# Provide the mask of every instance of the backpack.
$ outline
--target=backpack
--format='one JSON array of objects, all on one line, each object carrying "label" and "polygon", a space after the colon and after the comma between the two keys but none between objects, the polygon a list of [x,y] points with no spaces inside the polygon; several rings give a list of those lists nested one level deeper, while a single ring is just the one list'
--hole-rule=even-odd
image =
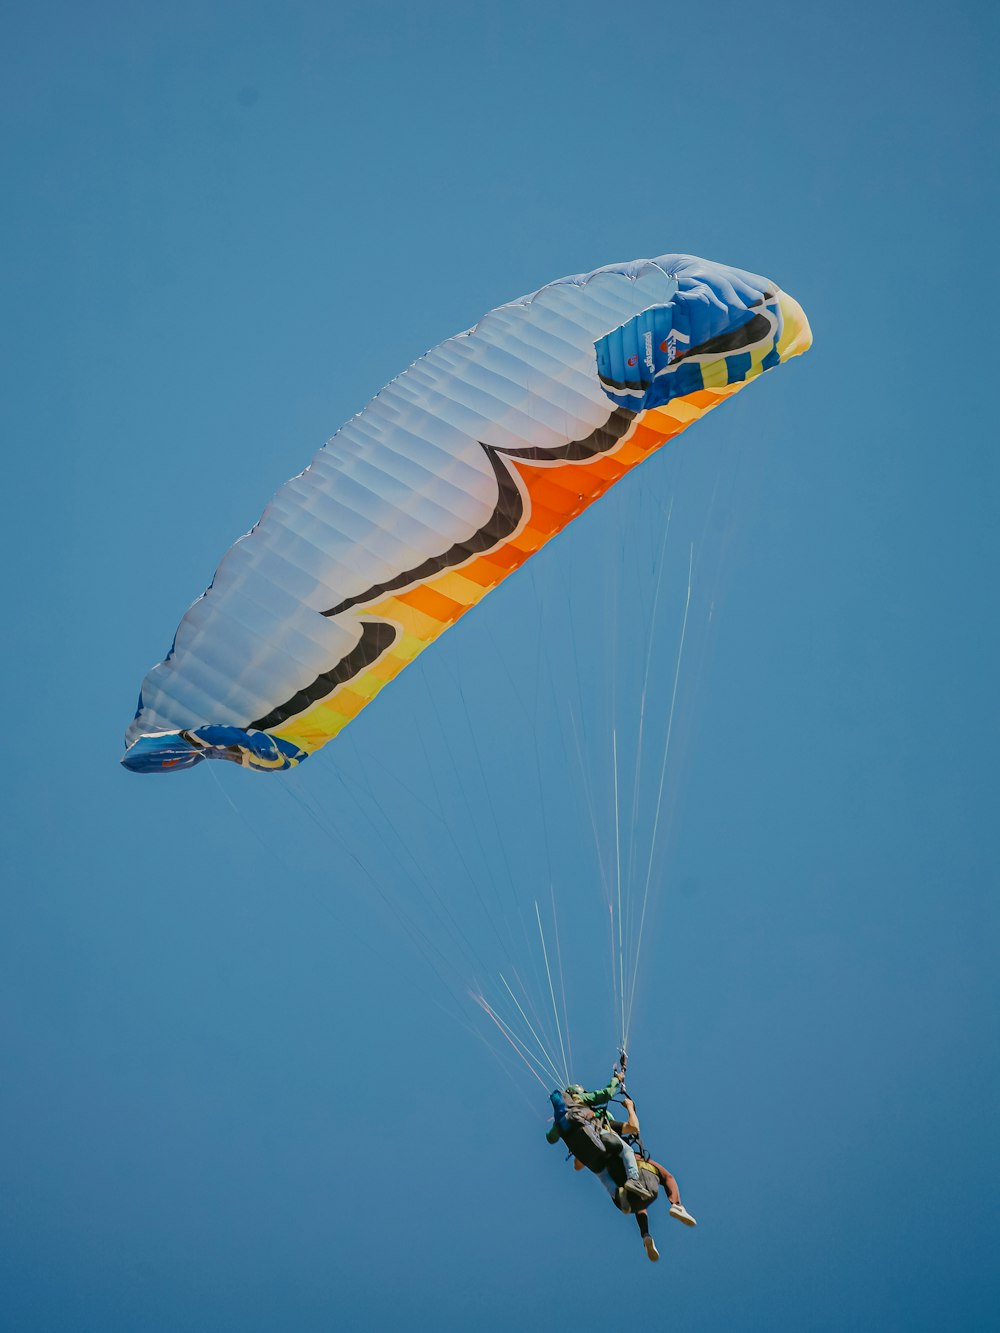
[{"label": "backpack", "polygon": [[609,1155],[600,1137],[594,1114],[588,1107],[567,1100],[559,1128],[560,1136],[572,1154],[577,1158],[591,1171],[599,1173],[607,1167]]}]

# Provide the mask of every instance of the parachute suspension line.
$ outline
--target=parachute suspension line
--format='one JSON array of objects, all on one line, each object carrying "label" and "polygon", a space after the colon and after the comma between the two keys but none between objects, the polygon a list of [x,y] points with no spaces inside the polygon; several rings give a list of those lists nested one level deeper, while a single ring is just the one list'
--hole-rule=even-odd
[{"label": "parachute suspension line", "polygon": [[[525,988],[524,982],[517,971],[516,965],[512,955],[511,951],[505,943],[497,927],[495,920],[493,920],[492,914],[489,910],[487,902],[481,893],[476,883],[476,878],[469,869],[468,862],[465,858],[455,837],[453,834],[451,828],[448,831],[452,839],[452,844],[455,845],[456,851],[459,855],[460,860],[469,874],[469,877],[476,886],[477,897],[479,897],[480,905],[483,906],[484,911],[491,925],[496,937],[497,943],[507,956],[513,970],[513,974],[517,979],[523,991],[525,998],[532,1012],[536,1014],[536,1021],[537,1019],[537,1014],[531,998],[531,993],[528,988]],[[480,1003],[480,1008],[482,1008],[488,1013],[492,1020],[504,1035],[505,1040],[507,1040],[519,1054],[520,1057],[524,1059],[524,1055],[517,1047],[516,1042],[519,1042],[519,1039],[513,1031],[496,1012],[488,1004],[484,996],[481,996],[481,992],[477,993],[472,990],[468,990],[468,986],[461,986],[461,989],[465,990],[465,993],[470,994],[475,1001]],[[507,978],[501,977],[512,999],[528,1027],[536,1041],[539,1042],[539,1048],[541,1049],[548,1063],[556,1074],[556,1080],[559,1080],[559,1076],[555,1069],[555,1061],[552,1061],[548,1054],[547,1050],[543,1044],[535,1031],[532,1027],[531,1022],[528,1022],[527,1014],[525,1014],[523,1009],[517,1000],[511,989],[507,981]],[[441,801],[441,794],[439,788],[437,788],[437,783],[435,773],[432,765],[428,765],[429,776],[431,776],[432,787],[439,808],[443,808],[443,801]],[[464,942],[468,945],[467,937],[464,936],[464,932],[460,932],[460,930],[457,926],[457,922],[453,921],[452,915],[439,899],[439,908],[443,913],[444,921],[456,926]],[[480,769],[483,764],[483,758],[476,743],[475,732],[473,732],[471,718],[468,717],[468,708],[465,708],[465,717],[467,717],[467,721],[472,735],[472,743],[476,750],[477,761],[479,761]],[[417,871],[421,880],[428,884],[428,889],[433,887],[429,883],[428,879],[420,865],[416,861],[411,855],[411,860],[413,861],[413,865]],[[507,920],[507,915],[503,911],[504,923],[507,928],[508,939],[513,945],[513,935],[509,927],[509,923]],[[493,888],[499,899],[501,906],[501,910],[503,910],[503,897],[501,897],[497,888],[496,881],[491,872],[491,879],[493,883]],[[483,843],[479,837],[479,833],[477,833],[477,841],[479,841],[480,851],[484,858],[484,861],[488,861],[483,844]],[[435,700],[428,687],[428,692],[431,697],[431,703],[440,721],[440,714],[437,714],[437,705]],[[536,1075],[538,1074],[529,1066],[533,1075],[543,1088],[548,1085]],[[471,945],[469,945],[469,950],[471,950],[472,956],[475,957],[477,962],[479,962],[480,968],[484,967],[474,950],[471,949]],[[373,829],[372,819],[366,811],[362,810],[361,811]],[[401,910],[396,910],[397,917],[407,925],[404,914],[399,911]],[[484,1041],[483,1034],[475,1033],[475,1029],[469,1028],[467,1029],[474,1033],[480,1041]],[[361,774],[367,778],[367,774],[364,773],[364,765],[361,763],[359,755],[359,767]],[[447,961],[441,953],[439,949],[434,949],[441,959],[447,966]],[[380,808],[379,811],[383,816],[387,825],[391,826],[391,823],[381,810]],[[438,970],[435,965],[435,969],[440,980],[444,982],[444,977],[442,977],[439,968]],[[463,795],[468,807],[468,794],[463,788]],[[368,784],[368,793],[375,801],[371,788],[371,784]],[[496,1053],[488,1042],[484,1042],[487,1044],[487,1048],[492,1050],[492,1052],[496,1057]],[[381,893],[379,894],[388,905],[389,899],[385,898],[385,894]],[[447,825],[447,821],[440,813],[438,817]],[[428,813],[435,813],[426,804],[423,808],[428,809]],[[536,1062],[544,1072],[545,1066],[536,1061]],[[355,800],[356,806],[357,804],[355,793],[349,793]],[[427,942],[427,937],[423,936],[423,932],[419,932],[421,937],[423,937],[425,942]],[[368,871],[368,877],[372,879],[372,874]],[[493,817],[496,823],[496,815],[493,811]],[[452,986],[447,986],[447,989],[456,989]],[[451,746],[448,746],[449,754],[451,754]],[[427,746],[424,741],[424,749],[427,750]],[[430,957],[427,961],[431,961],[433,967],[433,961]],[[528,1056],[532,1056],[528,1049]],[[421,734],[421,740],[423,740],[423,734]],[[422,948],[420,952],[425,952]],[[436,892],[433,896],[437,897]],[[479,985],[477,981],[474,984]],[[473,821],[473,825],[475,825],[475,821]],[[396,832],[394,828],[392,832]],[[358,860],[356,856],[354,860]],[[524,925],[522,921],[520,925]],[[444,985],[448,985],[446,981]],[[522,1041],[520,1045],[524,1045]],[[376,803],[376,809],[377,807],[377,801]],[[424,802],[420,803],[424,805]],[[359,866],[361,863],[359,860]],[[464,1024],[463,1024],[465,1026],[469,1026]],[[453,762],[453,755],[452,760]]]},{"label": "parachute suspension line", "polygon": [[[459,784],[460,793],[468,815],[468,826],[473,832],[486,873],[495,898],[499,917],[507,934],[507,941],[502,940],[493,916],[482,897],[480,899],[499,943],[509,959],[513,959],[514,937],[505,909],[505,899],[493,870],[493,860],[486,851],[468,792],[466,784]],[[444,742],[448,757],[453,769],[458,770],[450,738],[450,730],[444,724],[426,673],[423,677],[424,688],[438,725],[438,734]],[[434,767],[429,758],[429,749],[418,717],[416,721],[417,732],[424,747],[426,766],[439,805],[443,813],[446,807],[440,793]],[[479,896],[478,877],[470,872],[470,881],[476,885],[476,891]]]},{"label": "parachute suspension line", "polygon": [[635,854],[637,843],[638,812],[646,703],[662,583],[666,548],[671,523],[674,499],[671,495],[659,555],[653,604],[649,622],[650,626],[641,692],[633,790],[627,882],[630,888],[633,882]]},{"label": "parachute suspension line", "polygon": [[[613,1013],[617,1011],[618,978],[614,944],[613,899],[596,811],[594,792],[583,752],[588,742],[586,696],[579,666],[584,655],[580,651],[577,619],[573,609],[573,601],[564,565],[560,559],[555,563],[561,579],[572,649],[571,656],[575,679],[575,698],[580,701],[581,713],[579,727],[572,703],[566,699],[566,711],[569,717],[578,767],[591,826],[600,887],[611,918],[611,930],[609,936],[609,958],[610,966],[608,978]],[[551,658],[547,658],[550,686],[554,701],[558,700],[552,667]]]},{"label": "parachute suspension line", "polygon": [[577,728],[575,715],[570,705],[569,712],[580,770],[592,828],[600,878],[606,902],[610,905],[612,900],[610,889],[607,878],[592,794],[581,747],[579,732]]},{"label": "parachute suspension line", "polygon": [[[378,878],[314,808],[287,784],[281,783],[278,788],[305,814],[309,816],[325,836],[351,859],[371,885],[383,906],[395,920],[416,950],[424,959],[436,976],[443,989],[453,997],[458,997],[461,979],[453,965],[427,937],[425,933],[394,903]],[[426,997],[436,1007],[472,1034],[479,1035],[454,1009],[449,1009],[423,986],[407,977],[407,983]],[[382,956],[349,925],[348,930],[376,957]],[[435,954],[446,970],[455,974],[455,980],[449,981],[436,961]]]},{"label": "parachute suspension line", "polygon": [[[572,1054],[570,1044],[568,1010],[567,1006],[555,901],[553,862],[549,842],[541,761],[538,739],[538,725],[533,727],[535,747],[536,771],[539,793],[543,832],[546,849],[546,860],[550,890],[550,899],[556,948],[556,955],[562,1003],[563,1023],[565,1030],[565,1048],[563,1052],[563,1062],[567,1073],[572,1064]],[[559,1024],[558,1014],[555,1015],[561,1050],[563,1048],[563,1036]],[[537,724],[538,715],[537,694],[535,718]],[[552,990],[552,979],[549,975],[550,994]],[[546,956],[546,969],[548,973],[548,960]],[[536,900],[535,906],[537,917],[538,907]]]},{"label": "parachute suspension line", "polygon": [[[538,619],[539,632],[537,636],[538,650],[535,674],[532,735],[535,777],[538,793],[538,806],[551,893],[553,881],[553,858],[546,811],[547,805],[543,778],[539,738],[539,698],[542,680],[542,665],[545,658],[544,649],[544,628],[545,622],[533,564],[528,566]],[[492,628],[487,625],[486,629],[493,644],[496,661],[500,663],[510,684],[512,697],[520,699],[524,714],[528,716],[528,701],[522,696],[520,684],[511,671],[506,657]],[[568,1046],[568,1018],[563,987],[564,1020],[566,1024]],[[456,691],[461,692],[460,685],[456,679]],[[553,915],[555,920],[554,897],[553,891]],[[558,930],[556,937],[558,951]],[[561,957],[559,963],[561,976]]]},{"label": "parachute suspension line", "polygon": [[556,945],[557,963],[559,974],[563,1014],[566,1032],[566,1042],[569,1058],[567,1067],[572,1069],[574,1065],[572,1051],[566,994],[561,954],[560,936],[558,926],[554,888],[554,882],[550,880],[550,896]]},{"label": "parachute suspension line", "polygon": [[[457,687],[478,767],[482,786],[498,843],[512,900],[517,908],[517,916],[528,958],[534,971],[535,960],[517,890],[517,886],[508,855],[506,841],[502,831],[480,747],[476,738],[475,730],[462,683],[458,680]],[[536,1009],[529,988],[522,983],[522,989],[539,1026],[544,1026]],[[540,986],[540,981],[536,974],[535,981]]]},{"label": "parachute suspension line", "polygon": [[[529,574],[538,615],[537,654],[533,708],[534,720],[532,731],[536,779],[539,796],[539,808],[546,855],[546,863],[550,885],[550,896],[556,933],[557,954],[559,961],[560,980],[562,986],[562,968],[555,908],[553,860],[550,842],[548,812],[542,768],[539,734],[541,730],[539,723],[541,711],[541,700],[543,677],[543,662],[545,658],[545,622],[544,609],[538,587],[534,565],[529,563]],[[568,1016],[565,1001],[565,990],[563,985],[563,1005],[568,1047],[569,1043]]]},{"label": "parachute suspension line", "polygon": [[617,742],[617,730],[614,726],[612,731],[613,747],[615,826],[617,893],[618,972],[621,1016],[621,1045],[625,1043],[625,978],[623,956],[622,876],[621,870],[620,826]]},{"label": "parachute suspension line", "polygon": [[[364,870],[364,872],[375,887],[376,891],[384,902],[397,918],[407,929],[407,933],[411,934],[412,941],[419,946],[420,950],[431,964],[437,975],[445,987],[445,989],[452,990],[452,992],[457,994],[457,990],[461,989],[466,993],[472,996],[489,1015],[500,1030],[504,1033],[504,1037],[517,1049],[516,1042],[520,1040],[512,1031],[509,1027],[489,1005],[487,1001],[485,1001],[485,997],[481,996],[481,991],[479,994],[468,989],[468,985],[461,985],[459,989],[454,985],[449,985],[442,974],[429,953],[429,949],[433,949],[433,953],[436,953],[440,960],[451,972],[455,972],[455,968],[453,968],[453,964],[447,960],[441,950],[434,945],[428,939],[420,928],[407,920],[407,917],[399,907],[395,905],[387,895],[383,891],[370,870],[365,866],[351,849],[347,848],[347,845],[343,844],[344,848],[360,868]],[[555,1062],[553,1062],[549,1056],[548,1051],[537,1035],[536,1030],[532,1028],[531,1022],[528,1021],[527,1015],[524,1011],[508,983],[506,978],[502,976],[501,977],[512,999],[528,1027],[529,1031],[535,1039],[549,1066],[555,1074],[556,1080],[559,1080],[559,1074],[555,1068]],[[443,903],[439,901],[439,907],[443,913],[443,920],[445,923],[450,922],[456,929],[461,939],[468,945],[469,953],[479,963],[480,969],[486,970],[483,967],[483,963],[469,944],[467,938],[453,919],[451,912],[449,912]],[[513,971],[521,987],[524,991],[525,997],[532,1009],[532,1012],[535,1012],[535,1007],[531,1002],[531,995],[525,987],[513,962],[509,949],[505,949],[503,942],[500,937],[499,932],[496,932],[495,922],[493,922],[491,917],[491,923],[497,935],[497,941],[508,955],[508,960],[511,960]],[[357,800],[356,793],[344,783],[342,776],[341,778],[341,785],[344,785],[345,792],[351,797],[356,807],[371,827],[376,833],[376,837],[379,832],[373,822],[370,814],[364,810],[364,809]],[[428,888],[432,888],[418,862],[411,855],[411,859],[420,878],[428,884]],[[536,1075],[538,1074],[532,1068],[531,1072],[544,1089],[547,1084]],[[437,789],[436,782],[432,782],[435,787],[435,795],[440,805],[440,793]],[[480,1033],[475,1033],[475,1029],[468,1028],[468,1025],[463,1022],[463,1026],[465,1026],[479,1037],[479,1040],[484,1040]],[[364,777],[364,766],[359,763],[359,770]],[[536,1064],[545,1072],[545,1066],[540,1064],[540,1062],[536,1060]],[[381,810],[387,825],[391,826],[391,823]],[[479,985],[479,982],[475,981],[475,974],[473,974],[473,984]],[[314,812],[312,817],[316,819],[317,822],[321,822]],[[480,897],[481,905],[486,906],[484,900]],[[295,796],[296,793],[292,793],[289,789],[289,796]],[[371,785],[369,785],[369,794],[373,794],[371,791]],[[420,948],[421,941],[423,941],[424,948]],[[523,1053],[522,1055],[519,1049],[519,1054],[521,1054],[521,1058],[524,1058]],[[531,1056],[531,1052],[528,1051],[528,1056]],[[457,1017],[453,1013],[451,1017]],[[283,788],[283,790],[288,790],[288,788]],[[439,1009],[444,1007],[439,1005]],[[340,773],[336,775],[340,777]],[[465,863],[463,857],[463,865]],[[449,1012],[449,1010],[445,1010],[445,1012]],[[522,1041],[520,1045],[524,1045]],[[433,773],[431,769],[433,779]]]},{"label": "parachute suspension line", "polygon": [[[581,731],[586,741],[586,709],[581,717],[579,728],[572,704],[556,687],[551,653],[546,652],[542,655],[545,666],[549,693],[554,707],[561,720],[568,714],[580,779],[591,827],[600,886],[609,914],[613,917],[612,898],[595,810],[595,803],[581,744]],[[585,698],[580,668],[581,657],[577,619],[573,612],[573,602],[559,544],[554,543],[552,567],[558,577],[566,612],[571,650],[570,654],[575,680],[575,697],[582,702]],[[610,951],[610,966],[608,978],[613,1012],[617,1010],[616,964],[612,930],[609,937]],[[572,768],[564,724],[560,729],[567,760],[566,766],[567,774]]]},{"label": "parachute suspension line", "polygon": [[[423,930],[400,907],[395,904],[380,879],[335,830],[324,817],[309,807],[302,796],[287,784],[281,784],[281,790],[311,816],[321,831],[344,851],[371,884],[385,907],[402,927],[418,950],[430,964],[447,990],[454,992],[460,975],[438,946],[431,941]],[[455,974],[456,982],[448,983],[434,961],[432,954],[437,956],[446,969]],[[341,779],[345,792],[363,817],[367,818],[363,809],[358,803],[352,791]]]},{"label": "parachute suspension line", "polygon": [[[262,836],[260,831],[240,808],[228,793],[214,765],[209,764],[209,770],[216,785],[232,810],[245,827],[249,829],[264,850],[268,858],[283,872],[288,868],[281,863],[272,845]],[[367,939],[331,905],[329,898],[323,897],[319,899],[337,923],[339,931],[348,933],[367,953],[378,959],[383,955]],[[463,1022],[454,1011],[448,1009],[434,996],[422,986],[418,985],[408,976],[405,983],[415,988],[440,1009],[458,1022]],[[452,990],[441,973],[435,966],[432,959],[427,958],[445,990]],[[278,784],[278,788],[286,792],[291,790],[284,784]],[[471,1031],[469,1024],[462,1024]]]},{"label": "parachute suspension line", "polygon": [[[546,1041],[550,1042],[550,1034],[545,1030],[545,1026],[540,1015],[533,996],[532,988],[525,984],[525,981],[516,967],[512,967],[511,971],[519,985],[526,1003],[538,1026],[542,1031]],[[527,942],[527,928],[519,912],[519,918],[525,933],[525,937]],[[534,971],[536,965],[533,950],[532,949],[530,960]],[[538,991],[542,991],[537,976],[532,978],[533,983],[538,983]],[[546,1050],[550,1050],[550,1046],[546,1046]],[[552,1063],[556,1064],[553,1058]],[[530,950],[530,941],[528,945]]]},{"label": "parachute suspension line", "polygon": [[[375,792],[372,787],[371,780],[368,776],[367,769],[365,769],[364,763],[361,759],[361,755],[359,747],[353,739],[353,736],[349,736],[348,740],[352,742],[357,764],[359,771],[364,778],[365,786],[367,789],[369,800],[374,808],[376,809],[396,838],[399,838],[399,834],[397,834],[395,826],[385,813],[383,802],[376,799]],[[439,812],[435,812],[425,801],[422,801],[417,798],[415,793],[409,792],[408,786],[399,781],[399,777],[391,769],[385,768],[385,764],[379,764],[379,768],[384,769],[382,771],[399,783],[404,792],[408,792],[417,803],[421,805],[442,826],[451,838],[452,844],[455,848],[457,854],[468,872],[468,866],[455,839],[455,835],[449,827],[448,822]],[[424,871],[423,867],[418,864],[409,847],[404,849],[420,877],[428,886],[432,885]],[[460,933],[470,953],[477,957],[464,932]],[[447,916],[457,930],[459,927],[448,912],[441,906],[441,912],[443,912],[443,916]],[[433,779],[433,772],[431,772],[431,779],[432,785],[440,807],[440,795],[437,791],[436,783]],[[403,856],[398,856],[397,860],[404,874],[408,873],[403,860]],[[480,895],[480,902],[483,902],[483,908],[487,915],[488,920],[493,924],[492,919],[489,915],[488,909]],[[381,838],[381,843],[387,849],[389,845],[388,836]],[[367,816],[369,823],[373,825],[372,817]],[[479,962],[480,968],[483,968],[483,962],[477,958]],[[469,871],[469,875],[474,885],[475,883]],[[431,892],[437,896],[435,888]],[[427,753],[427,745],[424,744],[424,749]],[[428,770],[431,770],[431,766],[428,765]],[[421,736],[421,742],[423,742],[423,736]],[[477,893],[480,889],[476,887]]]},{"label": "parachute suspension line", "polygon": [[609,936],[611,999],[613,1013],[618,1011],[618,980],[617,963],[614,939],[615,934],[614,907],[611,891],[608,883],[591,788],[584,760],[574,712],[571,705],[568,710],[572,726],[575,745],[592,830],[600,880],[605,902],[608,908],[610,929]]},{"label": "parachute suspension line", "polygon": [[568,1086],[570,1081],[569,1072],[558,1009],[556,1002],[543,929],[540,916],[537,899],[534,903],[536,918],[548,982],[549,990],[562,1059],[562,1065],[565,1078],[564,1086]]},{"label": "parachute suspension line", "polygon": [[653,868],[667,766],[669,757],[675,711],[689,615],[692,587],[694,543],[689,547],[689,566],[685,604],[673,682],[666,737],[662,759],[657,799],[638,933],[636,943],[628,1005],[628,1018],[626,1026],[626,1037],[631,1024],[643,934]]},{"label": "parachute suspension line", "polygon": [[500,978],[524,1021],[555,1080],[559,1082],[560,1076],[554,1061],[532,1025],[502,972]]},{"label": "parachute suspension line", "polygon": [[[622,885],[623,874],[622,855],[622,774],[620,770],[617,735],[620,712],[620,691],[622,672],[620,649],[623,638],[621,628],[622,592],[627,579],[627,558],[629,547],[625,537],[626,493],[623,488],[615,495],[619,516],[615,527],[619,537],[618,559],[614,562],[612,585],[611,706],[610,719],[611,726],[612,790],[614,812],[615,874],[618,950],[617,966],[618,994],[613,1020],[621,1038],[624,1027],[624,931],[626,916],[623,906]],[[640,492],[639,507],[641,513],[643,496]]]},{"label": "parachute suspension line", "polygon": [[609,901],[607,905],[608,909],[609,937],[608,935],[611,964],[612,992],[612,999],[613,1009],[617,1012],[618,980],[615,941],[616,925],[615,920],[614,905]]},{"label": "parachute suspension line", "polygon": [[[485,1033],[478,1028],[474,1028],[470,1026],[469,1030],[487,1051],[508,1078],[529,1111],[536,1117],[539,1109],[533,1093],[529,1096],[509,1064],[504,1057],[507,1053],[493,1042],[491,1030]],[[476,991],[467,991],[467,997],[481,1008]],[[500,1027],[501,1034],[509,1044],[510,1039]],[[529,1071],[537,1078],[534,1070],[529,1067]],[[542,1082],[543,1087],[547,1086]]]},{"label": "parachute suspension line", "polygon": [[[656,578],[651,610],[648,619],[648,630],[641,686],[632,791],[631,812],[628,833],[628,863],[626,875],[626,902],[627,912],[623,928],[630,945],[635,936],[636,893],[635,884],[636,860],[639,843],[639,815],[645,735],[645,715],[654,650],[657,640],[657,630],[666,561],[666,551],[671,529],[675,495],[671,494],[665,512],[662,537],[656,562]],[[629,1023],[625,1014],[625,982],[623,969],[622,992],[622,1024],[621,1041],[622,1051],[626,1049]],[[662,503],[656,507],[662,519],[664,512]]]},{"label": "parachute suspension line", "polygon": [[516,899],[516,884],[507,852],[506,841],[503,836],[497,814],[496,805],[491,794],[491,785],[487,775],[480,748],[476,739],[475,730],[462,682],[458,679],[458,694],[461,701],[467,727],[472,741],[483,789],[500,849],[508,885]]},{"label": "parachute suspension line", "polygon": [[[437,810],[411,787],[401,779],[398,772],[380,760],[376,752],[369,752],[368,759],[385,775],[393,781],[415,804],[420,806],[440,824],[444,830],[450,834],[453,844],[455,840],[441,811],[439,797]],[[422,735],[418,732],[421,742],[426,753],[427,747]],[[456,851],[459,851],[456,843]]]},{"label": "parachute suspension line", "polygon": [[612,1009],[617,1012],[617,969],[614,941],[614,906],[610,888],[607,879],[592,795],[581,748],[579,733],[577,729],[575,717],[571,705],[568,710],[572,726],[575,745],[592,829],[600,879],[605,901],[609,911],[610,925],[609,945],[610,949],[610,976],[612,992]]},{"label": "parachute suspension line", "polygon": [[[469,873],[478,899],[486,914],[498,943],[523,991],[528,1005],[541,1027],[541,1023],[530,990],[521,979],[514,960],[519,951],[505,903],[508,898],[512,899],[524,939],[528,939],[505,849],[501,846],[511,892],[502,894],[492,867],[494,859],[487,854],[466,785],[461,787],[462,798],[468,812],[468,822],[473,832],[490,881],[506,936],[503,938],[479,888],[477,877]],[[461,699],[470,741],[476,757],[486,801],[489,806],[497,838],[501,838],[495,807],[490,796],[481,753],[460,683],[456,679],[455,689]],[[458,768],[449,738],[449,730],[442,721],[435,697],[425,676],[426,691],[453,767]],[[428,758],[427,766],[439,805],[443,806],[433,767]],[[418,722],[418,731],[427,754],[427,748]]]},{"label": "parachute suspension line", "polygon": [[341,777],[342,784],[376,836],[387,849],[393,847],[393,839],[401,851],[397,858],[400,866],[404,871],[408,859],[418,879],[426,888],[428,896],[427,901],[436,903],[441,921],[451,930],[453,939],[464,955],[472,973],[486,975],[486,968],[478,952],[412,851],[403,840],[396,825],[389,818],[375,796],[357,746],[352,737],[347,737],[354,745],[357,769],[364,781],[372,807],[378,813],[389,836],[382,832],[370,813],[360,803],[355,792],[351,791]]},{"label": "parachute suspension line", "polygon": [[[300,814],[307,816],[331,843],[338,846],[355,864],[368,881],[385,908],[395,919],[404,934],[435,975],[443,990],[455,1000],[463,989],[459,975],[452,964],[407,915],[395,906],[380,881],[346,843],[315,805],[287,783],[278,783],[275,788],[282,792],[298,807]],[[467,1019],[457,1007],[450,1007],[424,985],[409,976],[404,976],[405,984],[420,994],[447,1017],[479,1041],[484,1041],[483,1035]],[[345,920],[332,904],[328,895],[319,895],[317,899],[335,919],[341,932],[345,931],[375,959],[384,962],[384,955],[364,937],[352,923]],[[280,865],[273,847],[227,793],[215,769],[210,766],[209,770],[232,810],[259,840],[271,860]],[[454,973],[454,979],[450,981],[436,960],[435,954],[447,972]],[[497,1053],[486,1043],[495,1058]]]},{"label": "parachute suspension line", "polygon": [[474,992],[470,992],[471,997],[493,1021],[532,1075],[544,1090],[548,1091],[547,1085],[537,1072],[536,1066],[543,1068],[505,1023],[497,1014],[483,996]]},{"label": "parachute suspension line", "polygon": [[259,831],[236,804],[226,789],[213,764],[209,763],[208,768],[216,785],[233,811],[240,820],[250,831],[261,846],[271,852],[271,850]]}]

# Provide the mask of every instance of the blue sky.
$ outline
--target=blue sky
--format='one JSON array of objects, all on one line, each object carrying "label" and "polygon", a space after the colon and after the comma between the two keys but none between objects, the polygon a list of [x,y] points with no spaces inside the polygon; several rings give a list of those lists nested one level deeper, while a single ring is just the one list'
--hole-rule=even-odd
[{"label": "blue sky", "polygon": [[[717,6],[620,14],[596,4],[371,6],[297,4],[10,6],[3,21],[4,261],[8,753],[0,929],[0,1324],[15,1330],[536,1329],[611,1314],[688,1330],[982,1328],[996,1311],[996,1013],[997,474],[992,388],[997,19],[993,5],[961,2],[923,18],[896,4]],[[227,547],[336,428],[411,359],[497,305],[560,275],[667,250],[694,253],[772,276],[809,312],[816,342],[808,356],[765,378],[642,469],[409,669],[337,743],[284,782],[208,766],[163,782],[129,775],[117,763],[139,682]],[[556,888],[577,1078],[603,1082],[615,1050],[584,771],[599,795],[598,837],[608,847],[608,734],[630,714],[631,663],[654,634],[654,679],[668,695],[689,542],[699,562],[665,789],[669,834],[660,847],[632,1041],[635,1092],[649,1144],[679,1178],[696,1232],[651,1213],[664,1261],[648,1265],[633,1228],[545,1142],[544,1090],[501,1058],[448,968],[459,963],[443,922],[456,916],[493,976],[478,892],[509,894],[512,914]],[[674,502],[663,614],[654,631],[648,614],[664,509]],[[404,909],[440,942],[448,963],[433,967],[399,924]],[[564,691],[544,688],[569,639],[580,672]]]}]

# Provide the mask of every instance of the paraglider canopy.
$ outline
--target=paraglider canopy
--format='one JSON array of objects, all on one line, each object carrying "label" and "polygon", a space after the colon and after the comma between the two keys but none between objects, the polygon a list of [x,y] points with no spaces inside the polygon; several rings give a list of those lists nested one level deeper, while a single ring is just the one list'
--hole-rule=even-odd
[{"label": "paraglider canopy", "polygon": [[755,377],[809,348],[812,336],[799,304],[763,277],[683,255],[664,255],[565,278],[489,313],[476,327],[439,345],[399,375],[321,449],[307,469],[279,490],[254,528],[226,553],[209,588],[185,614],[168,655],[144,680],[122,763],[136,772],[172,772],[213,757],[262,772],[287,770],[331,740],[421,651],[632,468]]}]

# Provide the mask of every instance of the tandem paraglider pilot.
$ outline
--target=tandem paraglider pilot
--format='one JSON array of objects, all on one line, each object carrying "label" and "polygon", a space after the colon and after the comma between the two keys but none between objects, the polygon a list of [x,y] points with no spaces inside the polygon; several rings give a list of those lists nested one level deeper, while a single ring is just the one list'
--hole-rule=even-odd
[{"label": "tandem paraglider pilot", "polygon": [[[649,1230],[647,1207],[657,1198],[661,1185],[670,1204],[670,1215],[690,1227],[697,1225],[695,1219],[682,1204],[676,1180],[668,1170],[649,1156],[643,1147],[634,1102],[625,1092],[624,1072],[616,1069],[608,1087],[588,1092],[578,1083],[550,1093],[555,1118],[545,1137],[551,1143],[563,1142],[573,1157],[575,1170],[588,1169],[597,1176],[620,1212],[634,1214],[648,1258],[655,1263],[660,1254]],[[611,1119],[608,1104],[620,1093],[627,1115],[626,1121]]]}]

